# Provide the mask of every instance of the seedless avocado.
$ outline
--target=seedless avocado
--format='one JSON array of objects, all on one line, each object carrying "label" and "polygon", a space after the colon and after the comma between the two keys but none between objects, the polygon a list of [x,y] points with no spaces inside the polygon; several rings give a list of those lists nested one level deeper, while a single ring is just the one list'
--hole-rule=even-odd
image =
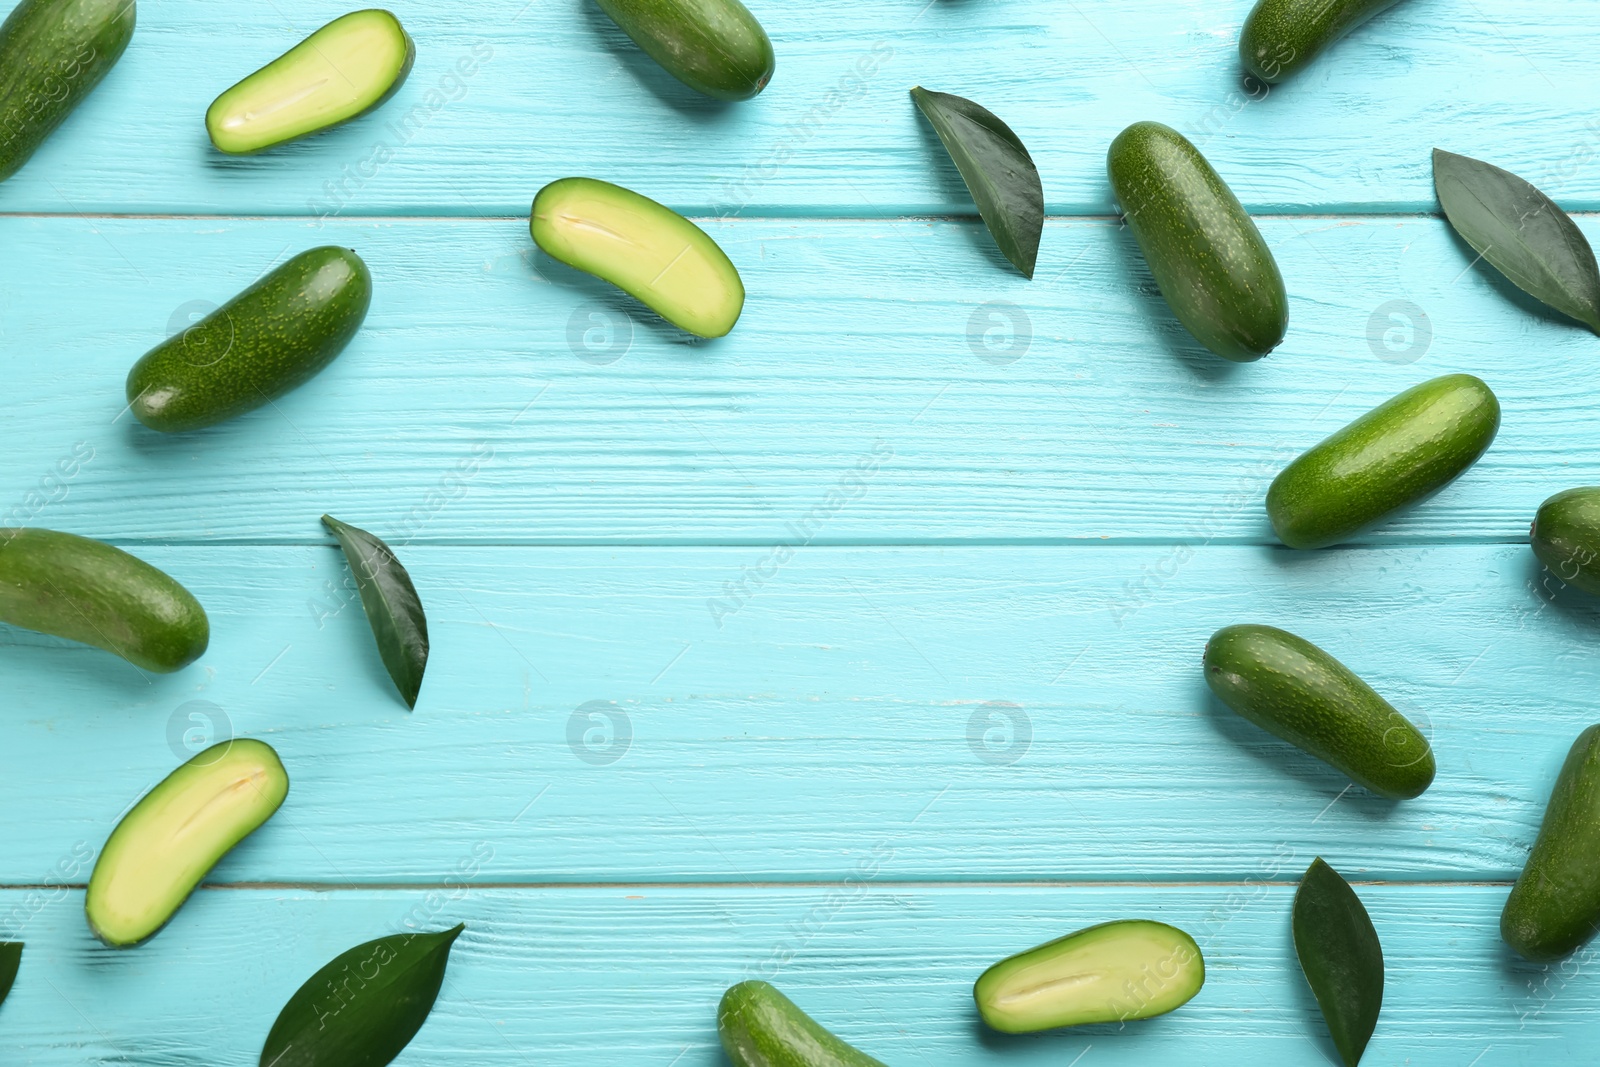
[{"label": "seedless avocado", "polygon": [[0,27],[0,181],[16,173],[44,141],[108,74],[126,49],[136,26],[135,0],[22,0]]},{"label": "seedless avocado", "polygon": [[1561,580],[1589,594],[1600,596],[1600,487],[1581,487],[1564,491],[1549,498],[1539,508],[1531,530],[1531,544],[1536,557]]},{"label": "seedless avocado", "polygon": [[1399,0],[1259,0],[1244,24],[1240,42],[1241,59],[1248,71],[1269,84],[1277,83],[1307,65],[1327,47],[1372,17],[1395,4]]},{"label": "seedless avocado", "polygon": [[1413,798],[1429,788],[1437,768],[1429,742],[1416,727],[1353,672],[1318,646],[1284,630],[1264,625],[1232,625],[1215,632],[1205,648],[1203,663],[1206,682],[1222,702],[1242,717],[1334,766],[1360,785],[1389,799]]},{"label": "seedless avocado", "polygon": [[217,744],[197,754],[151,790],[124,816],[103,847],[89,882],[85,905],[88,922],[94,934],[111,947],[131,947],[155,935],[172,917],[219,859],[273,815],[287,795],[290,780],[276,752],[266,743],[251,739],[237,739]]},{"label": "seedless avocado", "polygon": [[209,639],[209,621],[201,605],[181,584],[160,570],[112,545],[71,534],[35,528],[0,528],[0,621],[94,646],[117,654],[142,669],[160,673],[171,673],[194,661],[206,650]]},{"label": "seedless avocado", "polygon": [[1164,923],[1148,920],[1121,920],[1090,927],[1002,960],[983,972],[972,991],[981,1017],[988,1026],[1007,1033],[1024,1033],[1060,1027],[1144,1019],[1170,1012],[1191,1000],[1201,990],[1206,976],[1201,949],[1187,933]]},{"label": "seedless avocado", "polygon": [[727,101],[745,100],[761,93],[775,72],[775,58],[771,42],[761,25],[740,0],[596,0],[601,8],[618,26],[671,75],[701,93]]},{"label": "seedless avocado", "polygon": [[599,180],[574,177],[554,181],[539,191],[532,205],[530,231],[537,245],[553,258],[618,286],[678,327],[707,339],[729,333],[742,311],[746,291],[735,268],[721,248],[699,227],[666,207],[630,190]]},{"label": "seedless avocado", "polygon": [[127,378],[126,395],[133,413],[147,427],[164,432],[183,432],[213,425],[267,404],[315,376],[342,351],[358,331],[370,305],[373,284],[367,266],[353,250],[326,245],[303,252],[272,271],[193,326],[158,345],[136,363]]},{"label": "seedless avocado", "polygon": [[1600,724],[1582,731],[1571,748],[1551,794],[1540,830],[1523,870],[1513,888],[1502,913],[1501,930],[1504,940],[1521,955],[1533,962],[1555,961],[1571,954],[1588,941],[1600,927]]},{"label": "seedless avocado", "polygon": [[823,1028],[771,984],[751,979],[728,988],[718,1008],[718,1032],[723,1049],[734,1067],[886,1067],[881,1061],[861,1052]]},{"label": "seedless avocado", "polygon": [[1113,190],[1161,292],[1182,325],[1213,353],[1236,362],[1255,361],[1270,352],[1282,341],[1288,326],[1287,297],[1281,273],[1261,234],[1232,191],[1193,144],[1176,131],[1156,122],[1137,122],[1118,135],[1108,151],[1108,170]]},{"label": "seedless avocado", "polygon": [[259,151],[348,121],[381,105],[404,83],[416,56],[413,42],[393,13],[378,8],[352,12],[327,24],[298,45],[220,94],[207,111],[206,126],[213,144],[224,153],[243,154]]},{"label": "seedless avocado", "polygon": [[1320,548],[1346,541],[1397,511],[1438,491],[1473,465],[1492,443],[1500,425],[1500,405],[1488,385],[1470,374],[1455,374],[1436,378],[1408,389],[1329,436],[1288,465],[1271,484],[1265,503],[1273,529],[1284,544],[1299,549]]}]

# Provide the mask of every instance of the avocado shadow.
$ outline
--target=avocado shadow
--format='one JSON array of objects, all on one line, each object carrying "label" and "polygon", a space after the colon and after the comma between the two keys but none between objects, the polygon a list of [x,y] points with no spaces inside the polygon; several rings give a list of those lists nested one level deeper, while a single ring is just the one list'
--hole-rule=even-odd
[{"label": "avocado shadow", "polygon": [[1544,565],[1530,549],[1525,555],[1523,562],[1526,584],[1534,594],[1534,598],[1547,605],[1560,617],[1574,626],[1593,632],[1600,632],[1600,599],[1590,595],[1562,580],[1559,575]]},{"label": "avocado shadow", "polygon": [[536,245],[528,262],[535,278],[572,291],[584,302],[594,303],[611,310],[637,323],[664,343],[695,352],[713,348],[721,338],[700,338],[685,331],[664,319],[655,311],[611,283],[561,262]]},{"label": "avocado shadow", "polygon": [[1262,765],[1264,779],[1268,776],[1284,776],[1298,780],[1312,791],[1328,797],[1330,809],[1337,800],[1341,808],[1354,811],[1369,822],[1387,822],[1396,817],[1402,802],[1382,797],[1354,783],[1337,769],[1250,722],[1223,703],[1201,679],[1200,684],[1204,691],[1203,698],[1212,727],[1239,750]]},{"label": "avocado shadow", "polygon": [[[996,1030],[986,1025],[974,1008],[969,1018],[973,1035],[978,1045],[987,1051],[1003,1055],[1021,1055],[1024,1049],[1036,1048],[1038,1042],[1051,1042],[1060,1048],[1061,1063],[1073,1063],[1075,1056],[1081,1056],[1085,1050],[1079,1047],[1085,1039],[1091,1044],[1096,1040],[1113,1035],[1127,1035],[1131,1026],[1126,1023],[1090,1024],[1023,1034],[1012,1034]],[[1159,1017],[1151,1020],[1141,1020],[1131,1025],[1142,1029],[1159,1021]]]},{"label": "avocado shadow", "polygon": [[1314,549],[1293,548],[1280,541],[1265,511],[1265,490],[1262,505],[1261,534],[1267,543],[1266,562],[1269,567],[1287,573],[1305,574],[1319,567],[1335,568],[1349,565],[1351,561],[1350,554],[1361,551],[1365,548],[1382,548],[1382,545],[1362,545],[1355,543],[1347,543]]},{"label": "avocado shadow", "polygon": [[[380,125],[383,107],[354,119],[249,153],[227,153],[216,147],[203,125],[195,136],[203,167],[220,173],[258,176],[257,180],[276,180],[318,165],[319,159],[327,168],[327,177],[335,180],[340,176],[339,167],[369,153],[372,147],[374,134],[383,132],[386,127]],[[399,102],[399,94],[384,105],[392,106]]]},{"label": "avocado shadow", "polygon": [[142,458],[169,461],[175,470],[180,463],[192,465],[192,446],[197,442],[228,435],[227,431],[216,426],[176,433],[167,433],[146,427],[129,409],[119,418],[124,445]]},{"label": "avocado shadow", "polygon": [[[1546,975],[1550,965],[1528,961],[1520,955],[1501,937],[1497,926],[1493,937],[1494,945],[1492,952],[1498,970],[1504,980],[1513,981],[1530,988],[1538,984],[1539,979]],[[1502,909],[1505,901],[1501,901]],[[1505,891],[1509,895],[1510,889]]]},{"label": "avocado shadow", "polygon": [[1150,323],[1151,330],[1166,353],[1200,379],[1218,383],[1230,381],[1237,376],[1245,365],[1217,356],[1197,340],[1181,323],[1160,291],[1137,240],[1128,226],[1118,226],[1112,240],[1122,282],[1133,295],[1142,317]]},{"label": "avocado shadow", "polygon": [[181,469],[192,469],[197,452],[213,455],[225,453],[250,455],[268,439],[286,429],[301,440],[299,427],[309,424],[301,409],[314,401],[314,391],[301,386],[266,401],[258,407],[229,416],[222,421],[208,426],[172,432],[159,431],[146,426],[128,409],[117,420],[124,444],[141,459],[155,461],[169,474]]},{"label": "avocado shadow", "polygon": [[584,22],[604,50],[616,56],[638,83],[665,105],[686,118],[699,122],[715,121],[732,111],[742,101],[723,101],[698,92],[671,75],[622,30],[596,3],[583,3]]},{"label": "avocado shadow", "polygon": [[[188,668],[165,674],[140,668],[112,652],[64,638],[0,622],[0,668],[12,678],[48,674],[71,678],[74,687],[90,687],[104,692],[108,699],[135,697],[142,702],[174,699],[193,685],[193,678],[182,679]],[[59,661],[59,667],[45,666]]]}]

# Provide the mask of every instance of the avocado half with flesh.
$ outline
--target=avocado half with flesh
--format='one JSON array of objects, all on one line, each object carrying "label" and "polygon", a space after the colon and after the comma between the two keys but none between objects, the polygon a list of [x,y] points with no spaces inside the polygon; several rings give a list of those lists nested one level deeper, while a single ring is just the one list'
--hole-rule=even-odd
[{"label": "avocado half with flesh", "polygon": [[1186,932],[1154,920],[1121,920],[1090,927],[1010,957],[990,967],[975,983],[973,994],[983,1022],[1005,1033],[1025,1033],[1068,1026],[1144,1019],[1172,1011],[1194,998],[1205,982],[1205,966],[1200,948]]},{"label": "avocado half with flesh", "polygon": [[249,154],[341,124],[381,105],[404,83],[416,56],[413,42],[394,14],[378,8],[353,12],[331,22],[284,54],[221,93],[206,112],[207,134],[218,149],[228,154]]},{"label": "avocado half with flesh", "polygon": [[735,267],[715,241],[694,223],[653,200],[619,186],[595,179],[572,177],[552,182],[539,191],[531,207],[530,232],[537,245],[551,257],[619,287],[680,328],[704,338],[721,337],[731,330],[742,312],[746,292]]},{"label": "avocado half with flesh", "polygon": [[118,824],[101,851],[88,886],[85,907],[90,929],[111,947],[132,947],[152,937],[168,922],[216,863],[232,848],[269,819],[287,797],[289,778],[276,752],[262,741],[238,738],[209,747],[179,767],[140,800]]}]

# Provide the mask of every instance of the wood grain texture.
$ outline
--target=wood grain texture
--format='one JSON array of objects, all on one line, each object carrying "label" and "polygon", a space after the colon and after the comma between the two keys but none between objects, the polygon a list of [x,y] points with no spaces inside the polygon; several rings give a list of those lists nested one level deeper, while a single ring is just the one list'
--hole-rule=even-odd
[{"label": "wood grain texture", "polygon": [[342,11],[315,0],[214,4],[169,1],[141,6],[138,32],[120,65],[79,112],[0,193],[4,211],[254,214],[521,214],[544,182],[574,174],[610,179],[697,214],[879,215],[975,212],[959,178],[915,114],[907,93],[916,83],[977,99],[1019,132],[1040,168],[1051,214],[1110,213],[1104,154],[1114,134],[1136,119],[1162,120],[1196,139],[1248,207],[1268,212],[1433,211],[1428,152],[1436,146],[1488,158],[1537,182],[1568,208],[1600,209],[1600,130],[1580,102],[1600,97],[1600,74],[1589,59],[1600,46],[1600,29],[1568,0],[1530,0],[1505,6],[1410,0],[1353,34],[1295,80],[1268,93],[1242,81],[1236,41],[1252,0],[1138,0],[1116,5],[1036,0],[755,3],[777,51],[777,75],[757,100],[729,107],[698,96],[661,71],[587,0],[401,0],[391,5],[418,42],[410,81],[380,111],[336,131],[253,158],[228,158],[212,149],[202,128],[205,109],[217,94]]},{"label": "wood grain texture", "polygon": [[[141,554],[188,585],[212,613],[214,642],[201,662],[173,676],[145,677],[110,655],[7,629],[0,662],[11,692],[0,810],[30,813],[9,828],[0,880],[31,885],[79,841],[97,849],[124,809],[188,753],[231,733],[268,739],[282,754],[293,784],[283,811],[215,872],[217,882],[415,883],[444,880],[477,841],[493,847],[492,882],[839,880],[883,839],[896,848],[883,880],[1242,880],[1280,846],[1336,854],[1349,877],[1461,880],[1516,877],[1570,740],[1596,719],[1589,695],[1600,682],[1600,609],[1575,593],[1546,588],[1526,546],[1395,547],[1299,555],[1283,549],[1213,546],[1182,554],[1164,546],[801,549],[785,560],[761,549],[408,547],[401,554],[428,609],[433,651],[417,712],[408,716],[383,671],[336,547],[141,548]],[[1439,778],[1421,799],[1397,804],[1367,795],[1330,768],[1239,719],[1211,698],[1199,670],[1204,641],[1222,624],[1270,621],[1319,642],[1391,699],[1433,739]]]},{"label": "wood grain texture", "polygon": [[[377,222],[8,219],[0,227],[13,265],[0,314],[6,412],[23,426],[0,473],[0,498],[15,518],[118,541],[312,541],[306,514],[364,515],[427,541],[518,543],[770,543],[802,527],[817,542],[1172,540],[1271,541],[1261,502],[1272,476],[1301,450],[1405,387],[1441,373],[1473,371],[1494,386],[1504,407],[1503,429],[1485,459],[1441,495],[1368,536],[1371,541],[1523,540],[1538,503],[1557,490],[1600,481],[1597,341],[1587,330],[1531,308],[1435,220],[1268,219],[1263,226],[1289,282],[1292,327],[1283,347],[1257,364],[1231,365],[1199,349],[1159,298],[1130,236],[1107,221],[1054,222],[1047,228],[1037,283],[1008,272],[976,222],[741,221],[716,228],[751,292],[739,329],[718,342],[695,344],[607,286],[535,254],[522,221],[396,220]],[[362,334],[325,373],[273,406],[209,431],[170,437],[149,432],[123,412],[126,369],[149,347],[296,250],[332,241],[356,246],[375,272],[375,302]],[[94,456],[66,486],[41,485],[80,442]],[[1393,303],[1428,320],[1408,343]]]},{"label": "wood grain texture", "polygon": [[[1441,1067],[1593,1063],[1593,950],[1551,969],[1511,961],[1496,922],[1570,739],[1595,720],[1600,605],[1548,580],[1524,543],[1535,507],[1555,490],[1600,482],[1597,340],[1512,291],[1436,218],[1428,151],[1436,145],[1512,168],[1572,210],[1600,211],[1597,24],[1564,0],[1504,6],[1404,0],[1270,95],[1240,81],[1235,42],[1251,0],[751,2],[774,39],[779,73],[761,98],[729,108],[696,97],[656,68],[587,0],[399,0],[419,53],[409,84],[377,114],[257,158],[223,158],[207,145],[201,115],[215,94],[341,12],[310,0],[144,3],[133,47],[104,84],[0,194],[1,522],[70,530],[124,544],[193,588],[213,618],[211,650],[178,675],[148,678],[108,655],[2,626],[0,937],[27,940],[22,975],[0,1014],[6,1064],[246,1067],[292,990],[338,951],[392,930],[467,922],[441,1002],[403,1064],[718,1065],[713,1005],[731,981],[770,976],[816,1017],[891,1064],[1318,1065],[1334,1056],[1289,945],[1291,882],[1319,854],[1356,882],[1386,945],[1387,1003],[1366,1062]],[[161,439],[121,411],[132,361],[295,251],[333,241],[358,248],[377,278],[368,326],[328,372],[267,410],[200,434]],[[1291,294],[1289,339],[1261,364],[1230,366],[1202,352],[1169,313],[1110,201],[1103,156],[1114,134],[1139,118],[1166,121],[1194,139],[1260,220]],[[1273,547],[1260,501],[1272,476],[1300,450],[1411,383],[1458,370],[1486,378],[1506,412],[1500,438],[1467,477],[1353,547],[1307,555]],[[120,813],[194,748],[226,735],[264,737],[282,752],[293,782],[288,801],[148,947],[114,954],[87,935],[78,886]],[[1440,760],[1436,785],[1412,803],[1381,802],[1216,705],[1198,673],[1206,636],[1239,620],[1280,624],[1326,646],[1424,727]],[[576,173],[623,183],[700,218],[741,269],[751,299],[730,338],[693,344],[611,290],[533,253],[525,213],[540,185]],[[1183,1011],[1137,1026],[1014,1039],[983,1032],[972,1015],[969,983],[995,959],[1084,925],[1136,915],[1183,925],[1206,947],[1209,983]],[[1051,214],[1034,284],[1008,271],[906,90],[917,83],[977,99],[1019,131],[1039,165]],[[416,714],[402,710],[319,515],[330,511],[394,544],[427,604],[434,651]]]},{"label": "wood grain texture", "polygon": [[[0,1013],[0,1044],[10,1061],[45,1067],[124,1062],[145,1067],[252,1067],[277,1008],[325,961],[358,941],[406,928],[439,929],[465,921],[434,1013],[397,1064],[495,1065],[620,1063],[709,1067],[726,1062],[716,1044],[715,1006],[724,987],[746,977],[769,977],[818,1019],[889,1064],[1020,1065],[1181,1063],[1207,1067],[1319,1064],[1335,1054],[1293,956],[1288,929],[1293,886],[905,888],[879,885],[864,871],[856,881],[834,887],[743,889],[633,887],[505,892],[460,886],[433,892],[202,891],[151,944],[121,954],[96,945],[83,927],[80,892],[43,890],[0,893],[0,906],[24,921],[28,946],[18,984]],[[1357,886],[1386,948],[1385,1009],[1365,1062],[1412,1065],[1581,1063],[1592,1053],[1591,959],[1578,968],[1536,967],[1508,960],[1494,930],[1504,886]],[[1006,955],[1092,923],[1123,917],[1155,917],[1191,931],[1207,958],[1207,984],[1188,1006],[1156,1020],[1012,1038],[981,1029],[971,1002],[971,984],[983,968]],[[1310,858],[1285,854],[1282,863],[1298,867]]]}]

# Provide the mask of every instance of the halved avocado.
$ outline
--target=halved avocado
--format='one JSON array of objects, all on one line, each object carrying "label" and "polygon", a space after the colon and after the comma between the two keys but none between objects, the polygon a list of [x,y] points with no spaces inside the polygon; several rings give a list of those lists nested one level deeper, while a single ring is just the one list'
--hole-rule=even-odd
[{"label": "halved avocado", "polygon": [[537,245],[555,259],[605,280],[634,296],[671,323],[700,337],[713,338],[728,334],[741,314],[746,293],[736,268],[715,241],[692,222],[655,201],[624,188],[596,179],[573,177],[552,182],[539,191],[531,208],[530,231]]},{"label": "halved avocado", "polygon": [[414,43],[395,16],[386,10],[369,9],[350,13],[327,24],[298,45],[220,94],[207,111],[206,124],[211,141],[219,150],[232,154],[249,154],[346,122],[382,104],[400,87],[411,70],[415,55]]},{"label": "halved avocado", "polygon": [[289,778],[275,751],[262,741],[238,738],[212,746],[179,767],[141,799],[118,824],[101,851],[88,886],[85,907],[91,931],[111,947],[131,947],[153,936],[169,921],[217,861],[276,812],[288,793]]},{"label": "halved avocado", "polygon": [[1205,981],[1204,961],[1199,947],[1186,932],[1153,920],[1123,920],[1092,926],[1008,958],[988,968],[975,984],[974,997],[985,1024],[1006,1033],[1025,1033],[1059,1027],[1142,1019],[1170,1012],[1196,996]]}]

